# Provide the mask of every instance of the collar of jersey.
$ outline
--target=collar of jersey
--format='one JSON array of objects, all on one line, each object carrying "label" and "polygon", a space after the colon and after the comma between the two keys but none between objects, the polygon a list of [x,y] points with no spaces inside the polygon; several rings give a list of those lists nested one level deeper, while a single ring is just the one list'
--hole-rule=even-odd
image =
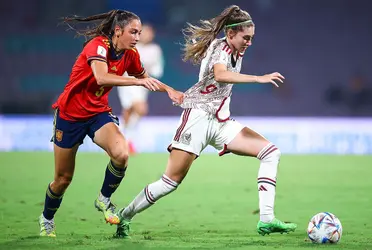
[{"label": "collar of jersey", "polygon": [[123,56],[125,52],[125,50],[118,54],[116,54],[116,52],[112,43],[112,41],[110,38],[110,45],[109,49],[110,57],[112,60],[120,60]]}]

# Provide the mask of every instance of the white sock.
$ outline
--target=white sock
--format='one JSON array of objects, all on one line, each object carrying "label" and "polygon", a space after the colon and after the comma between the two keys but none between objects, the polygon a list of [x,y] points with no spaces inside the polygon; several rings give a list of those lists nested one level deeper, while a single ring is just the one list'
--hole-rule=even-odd
[{"label": "white sock", "polygon": [[139,213],[153,205],[158,200],[162,197],[172,192],[177,189],[178,183],[172,180],[164,174],[161,179],[157,181],[146,186],[145,189],[140,192],[130,204],[126,207],[122,213],[122,215],[125,219],[130,220],[138,213]]},{"label": "white sock", "polygon": [[276,188],[276,180],[277,170],[280,158],[281,153],[277,147],[271,143],[262,149],[259,153],[257,157],[261,161],[257,179],[258,183],[259,198],[260,218],[261,221],[266,223],[272,221],[274,218],[274,207]]}]

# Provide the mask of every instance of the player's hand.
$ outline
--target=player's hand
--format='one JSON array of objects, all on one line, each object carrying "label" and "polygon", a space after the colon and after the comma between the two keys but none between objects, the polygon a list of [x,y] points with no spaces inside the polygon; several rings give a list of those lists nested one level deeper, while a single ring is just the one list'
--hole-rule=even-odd
[{"label": "player's hand", "polygon": [[277,72],[269,74],[267,74],[262,76],[258,76],[257,78],[257,82],[260,83],[270,83],[277,87],[279,87],[278,82],[281,83],[283,83],[284,78],[285,80],[284,76]]},{"label": "player's hand", "polygon": [[175,104],[179,105],[183,103],[184,95],[185,94],[181,92],[173,89],[169,89],[171,90],[167,91],[169,97]]},{"label": "player's hand", "polygon": [[148,77],[149,78],[145,78],[137,79],[138,86],[142,86],[151,91],[156,91],[160,89],[159,85],[162,85],[162,83],[158,80],[154,78]]}]

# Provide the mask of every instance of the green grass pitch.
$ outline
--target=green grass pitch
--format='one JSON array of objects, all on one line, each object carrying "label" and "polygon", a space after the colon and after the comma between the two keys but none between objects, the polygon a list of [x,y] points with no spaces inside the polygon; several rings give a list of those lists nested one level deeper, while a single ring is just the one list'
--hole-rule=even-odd
[{"label": "green grass pitch", "polygon": [[[277,217],[285,221],[297,222],[298,226],[296,232],[290,234],[263,236],[258,235],[255,230],[258,218],[254,212],[258,207],[258,196],[256,180],[259,162],[253,159],[230,155],[221,158],[214,155],[203,155],[195,162],[186,178],[178,190],[135,218],[132,225],[132,240],[121,240],[112,238],[115,228],[104,223],[103,216],[94,208],[93,203],[100,189],[108,157],[102,153],[78,153],[77,164],[74,178],[56,215],[57,235],[55,239],[38,237],[38,217],[42,211],[46,187],[53,177],[53,153],[39,153],[13,152],[0,154],[0,249],[319,249],[372,249],[372,156],[290,155],[283,155],[279,169],[275,212]],[[167,154],[141,154],[131,158],[127,175],[118,190],[113,196],[113,202],[120,207],[124,206],[147,184],[158,179],[162,174],[167,161]],[[340,243],[335,245],[315,245],[307,240],[306,230],[309,219],[317,212],[328,211],[339,217],[343,226],[343,235]]]}]

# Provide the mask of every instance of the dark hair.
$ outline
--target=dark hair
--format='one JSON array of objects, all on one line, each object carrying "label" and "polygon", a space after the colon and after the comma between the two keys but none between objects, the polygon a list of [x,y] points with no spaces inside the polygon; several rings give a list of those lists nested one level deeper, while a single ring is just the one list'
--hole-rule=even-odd
[{"label": "dark hair", "polygon": [[[104,36],[109,37],[113,35],[115,27],[118,26],[121,28],[124,28],[131,21],[135,19],[140,20],[140,18],[135,14],[131,12],[123,10],[116,10],[112,10],[106,13],[99,14],[86,17],[73,16],[71,17],[64,17],[62,21],[72,29],[76,31],[78,36],[83,36],[89,40],[95,37],[100,36]],[[88,27],[84,29],[80,30],[75,29],[72,25],[73,23],[84,22],[90,23],[91,22],[96,22],[100,20],[100,23],[96,24],[92,27]]]},{"label": "dark hair", "polygon": [[184,62],[190,60],[194,64],[199,64],[204,57],[208,47],[223,29],[226,33],[229,28],[235,31],[242,31],[244,27],[253,26],[253,22],[244,23],[230,27],[225,27],[232,24],[236,24],[247,21],[252,20],[251,16],[245,11],[240,9],[240,7],[236,5],[233,5],[223,10],[221,14],[209,20],[200,20],[200,25],[198,26],[187,23],[188,27],[183,30],[183,32],[185,39],[185,43],[183,49],[184,53],[183,58]]}]

